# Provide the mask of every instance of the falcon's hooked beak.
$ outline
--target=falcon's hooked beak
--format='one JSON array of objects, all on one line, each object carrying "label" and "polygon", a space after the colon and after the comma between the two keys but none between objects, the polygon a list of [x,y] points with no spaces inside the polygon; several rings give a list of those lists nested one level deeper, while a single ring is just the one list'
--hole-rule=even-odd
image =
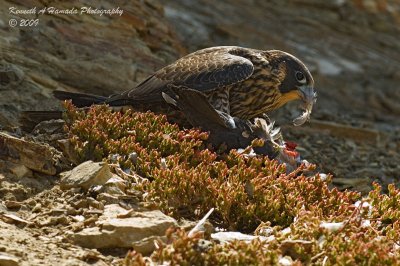
[{"label": "falcon's hooked beak", "polygon": [[304,103],[304,105],[306,108],[313,105],[316,102],[317,98],[317,94],[312,86],[304,85],[299,87],[298,86],[299,93],[301,98]]}]

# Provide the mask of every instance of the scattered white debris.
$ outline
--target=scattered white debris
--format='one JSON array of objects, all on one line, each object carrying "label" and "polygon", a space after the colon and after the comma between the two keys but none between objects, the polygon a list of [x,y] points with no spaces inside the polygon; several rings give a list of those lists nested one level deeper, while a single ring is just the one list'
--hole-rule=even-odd
[{"label": "scattered white debris", "polygon": [[320,173],[319,176],[322,181],[326,181],[328,176],[328,175],[324,173]]},{"label": "scattered white debris", "polygon": [[281,231],[282,236],[283,235],[287,235],[291,233],[291,228],[289,227],[286,228]]},{"label": "scattered white debris", "polygon": [[279,264],[283,266],[291,266],[293,263],[293,261],[291,257],[287,256],[283,257],[282,256],[279,260]]},{"label": "scattered white debris", "polygon": [[240,148],[237,150],[239,154],[243,154],[246,158],[251,158],[257,156],[257,155],[254,150],[255,149],[251,149],[248,153],[244,153],[248,151],[247,150],[242,148]]},{"label": "scattered white debris", "polygon": [[262,228],[259,232],[258,234],[268,237],[272,235],[273,233],[273,229],[270,227],[265,227],[267,228]]},{"label": "scattered white debris", "polygon": [[371,215],[373,210],[373,206],[368,202],[366,201],[362,201],[360,200],[356,202],[355,201],[354,206],[357,208],[361,208],[365,210],[368,209],[368,215]]},{"label": "scattered white debris", "polygon": [[205,232],[204,225],[206,221],[212,213],[214,210],[214,208],[211,208],[207,214],[197,223],[195,227],[192,228],[188,234],[188,237],[193,237],[195,233],[200,232]]},{"label": "scattered white debris", "polygon": [[361,223],[361,227],[363,228],[371,226],[371,224],[370,220],[363,220]]},{"label": "scattered white debris", "polygon": [[166,159],[165,158],[161,158],[161,164],[160,162],[161,169],[166,170],[164,169],[168,169],[166,162]]},{"label": "scattered white debris", "polygon": [[342,222],[323,222],[320,224],[320,228],[322,228],[326,229],[330,232],[334,232],[339,230],[343,228],[344,227],[344,223]]},{"label": "scattered white debris", "polygon": [[230,231],[226,232],[220,232],[211,234],[211,238],[220,242],[223,243],[234,241],[234,240],[245,241],[249,242],[255,239],[265,240],[267,241],[271,241],[272,239],[261,236],[257,236],[244,234],[239,232],[235,232]]},{"label": "scattered white debris", "polygon": [[[369,202],[364,201],[363,200],[361,207],[364,208],[368,208],[372,206],[368,203]],[[361,203],[361,201],[357,201],[355,204],[356,207],[359,207]]]},{"label": "scattered white debris", "polygon": [[326,242],[326,237],[323,235],[321,235],[318,240],[318,246],[322,249]]}]

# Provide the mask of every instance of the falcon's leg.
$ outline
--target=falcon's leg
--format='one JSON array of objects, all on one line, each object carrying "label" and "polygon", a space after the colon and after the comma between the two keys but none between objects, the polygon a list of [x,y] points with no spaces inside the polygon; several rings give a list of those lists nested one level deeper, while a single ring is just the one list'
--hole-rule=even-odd
[{"label": "falcon's leg", "polygon": [[229,93],[229,90],[225,88],[222,88],[206,96],[210,104],[217,110],[223,112],[227,114],[230,114]]}]

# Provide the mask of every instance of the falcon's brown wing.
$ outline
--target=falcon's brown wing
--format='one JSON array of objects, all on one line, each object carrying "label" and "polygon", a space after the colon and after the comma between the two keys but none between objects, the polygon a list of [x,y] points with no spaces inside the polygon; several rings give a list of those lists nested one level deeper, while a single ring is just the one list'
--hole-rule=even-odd
[{"label": "falcon's brown wing", "polygon": [[[222,128],[231,129],[235,128],[235,124],[232,117],[217,110],[209,103],[205,95],[195,90],[182,86],[171,86],[170,92],[166,93],[162,95],[164,99],[167,103],[171,104],[177,107],[181,110],[192,125],[196,127],[200,127],[207,130],[210,128]],[[173,93],[174,95],[170,94]]]},{"label": "falcon's brown wing", "polygon": [[242,56],[248,52],[245,48],[235,47],[214,47],[212,48],[204,49],[188,55],[161,69],[134,88],[119,95],[110,98],[107,102],[111,104],[120,101],[128,100],[163,101],[161,93],[167,90],[167,86],[170,84],[177,86],[185,86],[198,91],[209,91],[245,80],[252,75],[254,68],[253,63],[248,59]]}]

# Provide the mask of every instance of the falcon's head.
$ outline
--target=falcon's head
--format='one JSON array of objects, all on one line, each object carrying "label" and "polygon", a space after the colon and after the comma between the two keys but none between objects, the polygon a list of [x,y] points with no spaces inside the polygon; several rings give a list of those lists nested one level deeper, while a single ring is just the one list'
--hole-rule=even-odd
[{"label": "falcon's head", "polygon": [[316,93],[314,89],[314,81],[312,76],[310,72],[304,64],[304,63],[294,56],[288,53],[281,51],[277,50],[267,51],[270,55],[269,61],[281,75],[281,82],[278,88],[281,94],[279,101],[279,107],[292,100],[300,99],[304,102],[305,106],[312,106],[316,99]]}]

